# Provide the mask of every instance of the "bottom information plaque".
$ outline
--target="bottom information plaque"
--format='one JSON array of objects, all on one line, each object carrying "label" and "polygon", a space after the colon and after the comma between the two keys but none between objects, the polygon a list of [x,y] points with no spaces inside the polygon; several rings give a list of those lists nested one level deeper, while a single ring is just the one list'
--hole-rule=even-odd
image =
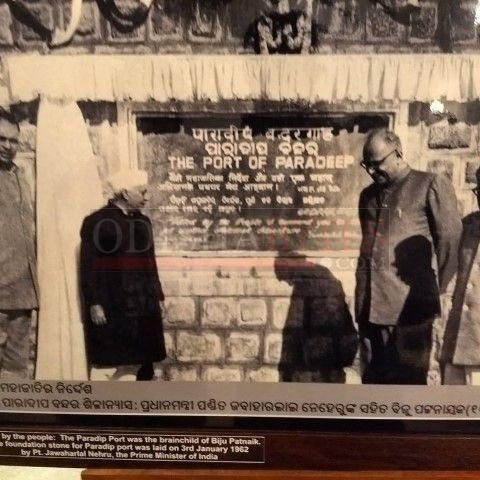
[{"label": "bottom information plaque", "polygon": [[134,462],[151,461],[167,462],[226,463],[265,463],[265,450],[264,437],[258,436],[182,435],[164,435],[152,433],[132,433],[120,434],[116,433],[62,432],[28,432],[0,431],[0,457],[13,457],[55,459],[61,458],[76,459],[125,460]]},{"label": "bottom information plaque", "polygon": [[204,418],[203,423],[197,418],[151,418],[148,423],[141,418],[134,422],[121,417],[123,425],[102,425],[100,417],[64,418],[65,425],[41,425],[36,421],[26,424],[13,416],[0,431],[0,463],[7,465],[72,467],[102,469],[207,469],[211,471],[255,470],[259,473],[272,470],[321,471],[385,471],[410,470],[449,471],[480,470],[480,437],[475,433],[476,425],[452,422],[448,425],[438,422],[341,422],[289,421],[285,419],[281,424],[260,418],[252,419],[247,423],[244,419]]}]

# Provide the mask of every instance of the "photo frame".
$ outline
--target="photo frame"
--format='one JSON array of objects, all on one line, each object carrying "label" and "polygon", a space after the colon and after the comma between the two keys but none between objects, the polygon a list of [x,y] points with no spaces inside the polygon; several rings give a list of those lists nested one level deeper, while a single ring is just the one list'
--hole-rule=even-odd
[{"label": "photo frame", "polygon": [[[0,312],[0,461],[15,463],[117,466],[204,464],[286,469],[371,469],[464,468],[466,444],[472,450],[468,466],[476,469],[477,374],[477,207],[471,190],[477,183],[479,132],[477,6],[471,2],[394,1],[248,0],[173,2],[166,0],[119,6],[115,2],[52,4],[44,0],[37,6],[5,4],[0,10],[8,20],[0,30],[2,75],[0,81],[0,171],[18,203],[4,202],[6,227],[4,255],[5,301]],[[24,326],[15,332],[8,329],[17,322]],[[17,362],[8,366],[10,348]],[[20,287],[9,277],[21,276]]]}]

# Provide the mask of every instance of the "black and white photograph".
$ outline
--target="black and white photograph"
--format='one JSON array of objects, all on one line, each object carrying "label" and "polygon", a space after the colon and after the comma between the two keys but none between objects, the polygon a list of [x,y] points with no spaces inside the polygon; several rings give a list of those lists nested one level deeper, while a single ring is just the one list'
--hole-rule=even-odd
[{"label": "black and white photograph", "polygon": [[[472,387],[480,384],[480,69],[479,41],[480,3],[470,0],[141,0],[6,0],[0,7],[0,365],[0,407],[6,411],[53,411],[49,394],[78,393],[86,409],[84,392],[123,412],[130,393],[139,401],[141,413],[195,413],[202,403],[204,412],[297,416],[402,414],[480,416]],[[14,403],[13,396],[31,392],[39,396]]]}]

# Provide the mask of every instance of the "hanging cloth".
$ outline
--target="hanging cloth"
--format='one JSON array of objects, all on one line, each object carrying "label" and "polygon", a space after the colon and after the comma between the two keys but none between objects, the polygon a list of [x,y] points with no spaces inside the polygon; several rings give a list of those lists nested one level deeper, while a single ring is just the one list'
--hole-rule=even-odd
[{"label": "hanging cloth", "polygon": [[3,61],[9,74],[9,90],[12,102],[30,101],[40,94],[53,99],[121,102],[125,101],[142,102],[153,100],[159,102],[208,100],[214,102],[229,100],[269,100],[313,102],[354,101],[368,102],[387,101],[415,101],[430,102],[436,99],[463,101],[478,100],[480,93],[479,56],[475,54],[444,55],[438,54],[307,55],[236,56],[222,55],[56,55],[45,56],[37,55],[6,55]]},{"label": "hanging cloth", "polygon": [[101,184],[86,125],[78,105],[73,102],[56,102],[41,97],[38,115],[37,142],[37,245],[40,292],[40,305],[38,327],[38,347],[36,371],[36,379],[83,380],[88,379],[82,318],[81,297],[79,289],[78,255],[80,239],[79,231],[84,218],[103,203]]}]

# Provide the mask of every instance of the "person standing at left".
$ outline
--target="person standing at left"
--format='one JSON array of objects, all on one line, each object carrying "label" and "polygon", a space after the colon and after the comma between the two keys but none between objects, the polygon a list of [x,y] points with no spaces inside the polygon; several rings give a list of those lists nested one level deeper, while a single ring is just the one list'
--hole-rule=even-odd
[{"label": "person standing at left", "polygon": [[0,378],[26,378],[28,374],[28,367],[31,321],[33,311],[38,309],[38,292],[34,231],[35,219],[30,191],[21,169],[16,165],[15,160],[18,148],[19,124],[10,112],[0,109],[0,216],[1,220],[0,239]]}]

